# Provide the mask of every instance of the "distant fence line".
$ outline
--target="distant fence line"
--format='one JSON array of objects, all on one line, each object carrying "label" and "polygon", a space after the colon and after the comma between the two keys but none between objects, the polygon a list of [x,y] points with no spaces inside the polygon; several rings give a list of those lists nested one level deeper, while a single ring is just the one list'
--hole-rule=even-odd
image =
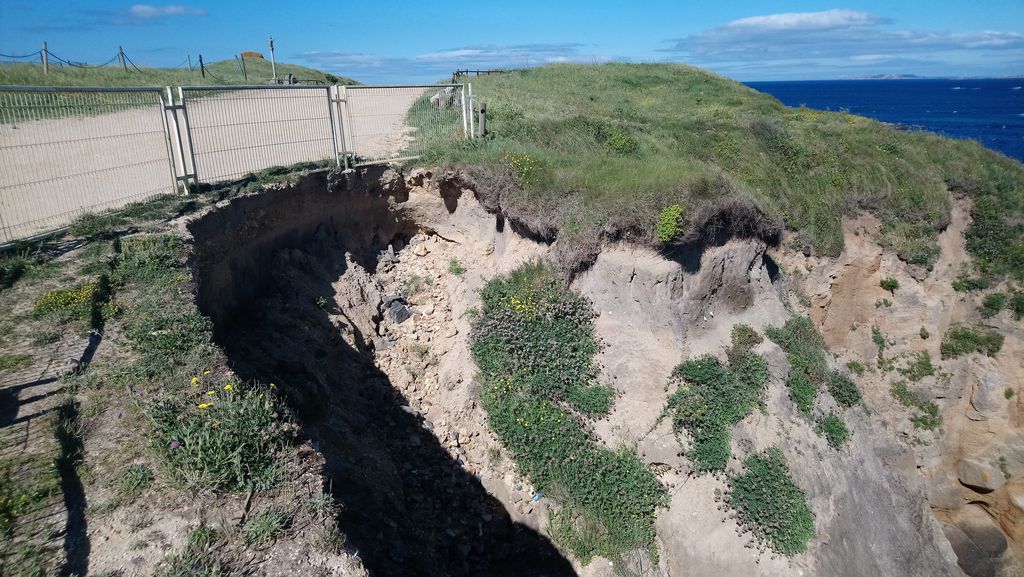
[{"label": "distant fence line", "polygon": [[189,185],[230,180],[270,167],[312,162],[343,167],[413,158],[429,143],[473,137],[472,94],[466,84],[378,86],[316,86],[294,85],[127,88],[0,87],[0,246],[61,229],[82,213],[118,207],[164,194],[188,190]]}]

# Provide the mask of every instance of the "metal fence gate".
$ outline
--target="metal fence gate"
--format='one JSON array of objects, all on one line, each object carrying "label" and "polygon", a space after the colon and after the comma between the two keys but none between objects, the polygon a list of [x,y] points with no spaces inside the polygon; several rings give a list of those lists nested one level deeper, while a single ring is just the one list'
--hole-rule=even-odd
[{"label": "metal fence gate", "polygon": [[191,184],[232,180],[266,168],[302,163],[345,166],[412,159],[433,145],[472,136],[472,96],[465,84],[401,86],[244,86],[137,88],[0,87],[0,245],[61,229],[83,213],[113,208],[186,189]]}]

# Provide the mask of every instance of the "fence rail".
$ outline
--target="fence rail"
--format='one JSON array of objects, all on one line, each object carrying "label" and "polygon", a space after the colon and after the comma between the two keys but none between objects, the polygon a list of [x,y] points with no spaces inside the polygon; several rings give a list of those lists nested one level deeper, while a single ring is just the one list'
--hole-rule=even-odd
[{"label": "fence rail", "polygon": [[83,213],[112,208],[164,194],[188,190],[188,185],[234,179],[266,168],[308,162],[348,166],[414,157],[434,143],[472,137],[472,91],[462,84],[385,86],[284,86],[278,85],[142,88],[0,87],[0,245],[58,230]]}]

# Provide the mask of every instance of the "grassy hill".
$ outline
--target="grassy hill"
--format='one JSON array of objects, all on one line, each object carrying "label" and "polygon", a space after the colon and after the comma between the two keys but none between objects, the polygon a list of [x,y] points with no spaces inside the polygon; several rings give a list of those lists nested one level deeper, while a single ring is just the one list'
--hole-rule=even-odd
[{"label": "grassy hill", "polygon": [[[601,239],[627,237],[657,243],[656,225],[662,219],[661,237],[669,243],[707,231],[710,225],[739,226],[737,219],[708,222],[721,206],[747,206],[766,219],[784,222],[806,250],[835,256],[842,248],[840,216],[866,209],[883,221],[883,241],[908,262],[930,266],[937,255],[936,234],[948,224],[954,191],[974,196],[975,221],[968,243],[985,273],[1024,275],[1024,166],[974,142],[945,139],[929,133],[900,131],[879,122],[848,114],[786,107],[774,98],[717,75],[681,64],[611,64],[595,65],[562,64],[473,79],[474,93],[487,107],[490,138],[453,144],[420,139],[425,162],[467,166],[486,186],[494,201],[532,230],[558,238],[569,265],[593,257]],[[677,221],[669,208],[680,205],[683,217]]]},{"label": "grassy hill", "polygon": [[[206,64],[207,76],[203,77],[196,62],[194,70],[190,72],[187,68],[140,68],[141,72],[129,66],[128,73],[118,66],[108,66],[97,68],[83,68],[51,65],[48,74],[44,75],[40,64],[13,63],[0,65],[0,85],[87,86],[153,86],[266,84],[273,79],[270,60],[246,59],[245,63],[248,81],[233,59]],[[278,78],[286,78],[289,72],[301,81],[316,81],[340,84],[356,84],[355,80],[337,76],[315,69],[289,64],[278,63],[276,67]]]}]

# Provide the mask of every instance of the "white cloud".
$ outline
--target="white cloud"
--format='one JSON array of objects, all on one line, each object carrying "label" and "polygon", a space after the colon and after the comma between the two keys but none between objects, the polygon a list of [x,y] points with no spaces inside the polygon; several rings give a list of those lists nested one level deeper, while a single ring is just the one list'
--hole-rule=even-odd
[{"label": "white cloud", "polygon": [[157,6],[142,4],[136,4],[129,7],[124,13],[128,18],[136,20],[149,20],[159,18],[174,16],[204,16],[208,13],[202,8],[179,5],[171,5]]},{"label": "white cloud", "polygon": [[842,9],[835,9],[827,11],[796,13],[784,13],[762,16],[756,16],[735,20],[726,24],[724,28],[743,29],[784,30],[818,30],[876,25],[887,22],[885,18],[865,12]]},{"label": "white cloud", "polygon": [[779,70],[792,70],[787,76],[801,76],[833,67],[838,75],[848,66],[883,68],[910,65],[916,66],[917,73],[934,74],[945,64],[973,62],[991,69],[1008,66],[1002,73],[1019,72],[1024,59],[1024,35],[1018,32],[985,30],[957,32],[893,28],[889,19],[872,13],[849,10],[836,9],[820,12],[784,13],[744,18],[682,38],[672,40],[669,47],[661,50],[674,59],[708,67],[727,74],[749,71],[777,75]]}]

